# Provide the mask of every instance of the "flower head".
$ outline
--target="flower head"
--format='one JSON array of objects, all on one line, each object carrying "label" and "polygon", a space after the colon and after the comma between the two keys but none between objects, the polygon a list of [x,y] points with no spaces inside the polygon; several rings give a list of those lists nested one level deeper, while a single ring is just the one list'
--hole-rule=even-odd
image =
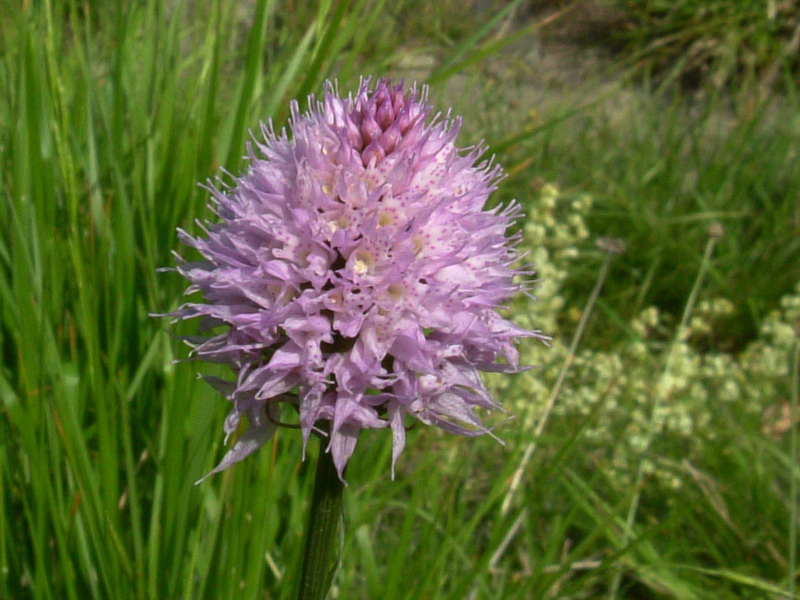
[{"label": "flower head", "polygon": [[210,337],[188,339],[194,358],[229,364],[237,375],[235,382],[206,378],[233,403],[224,430],[230,436],[246,414],[250,424],[213,473],[228,467],[262,446],[276,428],[278,402],[296,405],[305,441],[321,421],[329,421],[329,447],[341,477],[362,428],[389,428],[393,436],[393,465],[404,447],[407,418],[466,435],[488,433],[474,409],[498,407],[481,381],[479,371],[518,371],[515,338],[541,335],[514,325],[496,312],[500,304],[522,288],[515,280],[516,237],[505,235],[509,225],[520,213],[518,205],[482,210],[502,171],[490,162],[476,163],[484,148],[474,147],[461,151],[454,145],[461,119],[430,117],[425,90],[363,80],[355,97],[341,98],[330,83],[321,102],[311,98],[309,111],[302,115],[297,102],[292,102],[291,135],[262,125],[263,141],[249,147],[250,163],[246,173],[222,189],[212,188],[212,207],[220,222],[204,226],[204,234],[196,237],[179,230],[182,241],[203,255],[202,262],[179,262],[178,271],[191,282],[188,292],[202,291],[204,302],[187,303],[172,315],[179,318],[201,317]]}]

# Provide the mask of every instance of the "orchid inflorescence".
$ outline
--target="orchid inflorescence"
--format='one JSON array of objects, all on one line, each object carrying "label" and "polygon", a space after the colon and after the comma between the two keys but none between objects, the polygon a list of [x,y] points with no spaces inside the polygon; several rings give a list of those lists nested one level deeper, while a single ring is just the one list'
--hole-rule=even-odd
[{"label": "orchid inflorescence", "polygon": [[185,304],[171,315],[177,319],[201,318],[206,336],[188,338],[193,358],[230,365],[236,374],[235,381],[206,378],[233,403],[223,428],[229,436],[239,429],[242,415],[247,415],[249,425],[213,472],[224,469],[260,448],[278,427],[280,402],[296,406],[304,440],[325,421],[330,438],[327,446],[341,478],[363,428],[389,428],[393,436],[392,466],[404,448],[407,420],[415,420],[466,436],[490,433],[475,413],[475,408],[499,408],[481,380],[480,371],[519,372],[516,339],[523,337],[545,338],[539,332],[523,329],[497,314],[501,304],[526,286],[516,276],[531,274],[518,268],[517,235],[506,235],[510,224],[521,215],[518,203],[483,210],[502,172],[492,161],[478,162],[485,149],[482,145],[460,150],[455,145],[461,119],[438,115],[431,118],[426,89],[364,79],[354,97],[340,98],[334,84],[328,84],[321,100],[310,99],[308,112],[301,114],[297,101],[291,104],[290,134],[262,124],[263,140],[249,144],[249,168],[230,185],[209,186],[218,223],[206,223],[198,237],[179,230],[181,240],[203,255],[199,262],[179,260],[177,271],[192,283],[186,293],[202,292],[203,301]]}]

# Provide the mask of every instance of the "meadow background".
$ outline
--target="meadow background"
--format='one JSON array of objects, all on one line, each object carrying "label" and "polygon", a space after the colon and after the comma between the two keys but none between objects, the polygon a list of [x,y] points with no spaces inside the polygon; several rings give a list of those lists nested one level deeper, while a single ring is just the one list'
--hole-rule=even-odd
[{"label": "meadow background", "polygon": [[490,382],[514,419],[495,418],[505,447],[490,439],[461,439],[416,427],[391,482],[389,437],[381,432],[364,433],[348,472],[344,557],[332,596],[343,599],[726,598],[797,598],[798,501],[797,421],[800,306],[800,101],[797,90],[800,11],[796,2],[774,0],[577,0],[572,2],[372,0],[134,1],[0,0],[0,599],[289,599],[295,595],[314,460],[301,461],[298,433],[285,429],[258,455],[198,487],[192,484],[221,457],[225,402],[197,377],[197,365],[171,362],[186,355],[167,323],[147,315],[176,308],[185,285],[175,273],[158,273],[178,247],[175,231],[209,215],[200,181],[242,167],[247,132],[268,116],[283,124],[290,99],[319,91],[325,78],[336,77],[342,90],[354,89],[362,73],[428,81],[435,106],[464,115],[463,146],[483,138],[508,173],[495,201],[520,200],[528,215],[519,226],[542,279],[536,303],[520,297],[509,309],[518,320],[553,335],[552,347],[525,344],[522,356],[539,369]]}]

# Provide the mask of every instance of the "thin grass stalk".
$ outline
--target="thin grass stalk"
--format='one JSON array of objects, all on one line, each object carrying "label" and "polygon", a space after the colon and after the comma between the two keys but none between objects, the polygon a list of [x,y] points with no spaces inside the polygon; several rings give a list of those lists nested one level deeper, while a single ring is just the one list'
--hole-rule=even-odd
[{"label": "thin grass stalk", "polygon": [[789,548],[788,565],[788,592],[791,597],[795,596],[796,587],[797,539],[798,479],[794,466],[798,458],[797,422],[800,415],[798,411],[798,404],[800,400],[800,341],[796,341],[792,367],[792,390],[790,410],[790,459],[789,463],[790,489],[790,511],[788,543]]},{"label": "thin grass stalk", "polygon": [[505,517],[508,512],[513,497],[520,484],[522,476],[536,448],[536,442],[543,432],[545,428],[567,373],[573,362],[579,345],[591,314],[607,277],[611,261],[615,253],[607,251],[599,272],[596,282],[581,316],[579,323],[571,342],[567,355],[555,384],[547,401],[543,414],[538,423],[533,436],[533,440],[527,445],[522,458],[512,478],[508,492],[501,506],[501,516]]},{"label": "thin grass stalk", "polygon": [[[668,394],[662,393],[664,381],[671,371],[676,349],[686,330],[699,294],[704,279],[710,265],[714,249],[720,236],[715,234],[711,234],[706,245],[699,270],[682,315],[681,320],[671,344],[665,365],[656,387],[656,393],[641,453],[642,457],[647,453],[656,434],[657,415]],[[634,486],[635,491],[628,512],[620,542],[620,547],[625,548],[630,541],[641,495],[642,484],[644,477],[644,461],[639,459]],[[608,597],[613,600],[618,597],[623,571],[621,563],[615,571],[609,591]]]}]

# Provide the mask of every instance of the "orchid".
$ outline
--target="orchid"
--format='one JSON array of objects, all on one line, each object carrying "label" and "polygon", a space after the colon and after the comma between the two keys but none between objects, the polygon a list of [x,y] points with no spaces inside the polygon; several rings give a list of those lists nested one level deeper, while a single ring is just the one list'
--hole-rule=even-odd
[{"label": "orchid", "polygon": [[181,241],[203,255],[199,262],[178,261],[177,271],[190,281],[187,293],[202,292],[203,301],[186,303],[172,315],[178,319],[200,318],[207,336],[188,338],[193,358],[230,365],[236,380],[207,379],[233,403],[223,428],[228,436],[239,430],[244,414],[249,424],[212,474],[228,467],[260,448],[278,427],[280,402],[295,406],[305,442],[315,429],[329,432],[327,447],[341,479],[362,429],[389,429],[393,437],[392,470],[405,445],[407,423],[414,420],[465,436],[490,433],[475,410],[500,408],[481,380],[480,371],[519,372],[516,342],[521,337],[545,338],[540,332],[523,329],[498,314],[500,306],[526,285],[515,246],[519,238],[506,232],[521,211],[518,203],[486,210],[485,206],[503,171],[490,160],[479,162],[485,148],[479,145],[461,150],[455,145],[461,119],[439,114],[432,116],[426,89],[364,79],[354,97],[340,98],[335,85],[328,83],[321,101],[311,97],[306,114],[293,101],[289,129],[276,133],[271,123],[261,127],[262,138],[249,144],[249,168],[230,185],[209,186],[217,222],[201,224],[201,236],[179,231]]}]

